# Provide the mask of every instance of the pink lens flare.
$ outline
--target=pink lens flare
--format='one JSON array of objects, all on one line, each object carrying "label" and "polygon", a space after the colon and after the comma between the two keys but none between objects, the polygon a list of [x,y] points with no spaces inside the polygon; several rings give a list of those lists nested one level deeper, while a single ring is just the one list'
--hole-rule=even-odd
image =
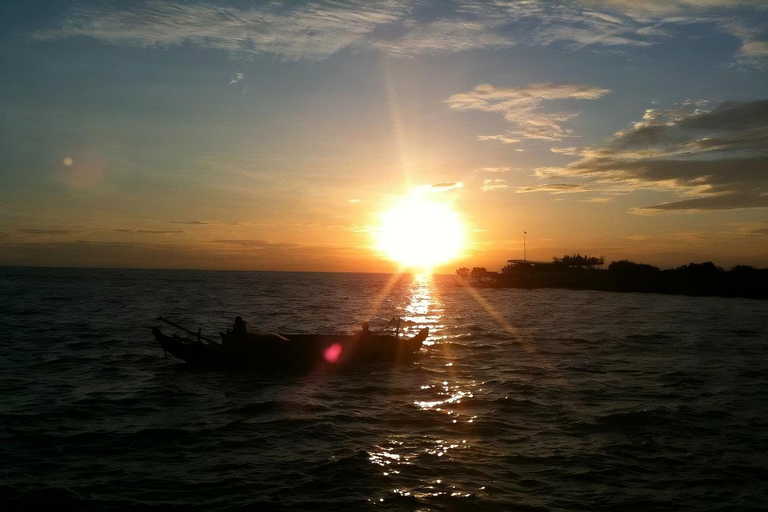
[{"label": "pink lens flare", "polygon": [[337,363],[341,355],[343,349],[341,343],[334,343],[325,349],[324,353],[324,357],[327,362],[332,363]]}]

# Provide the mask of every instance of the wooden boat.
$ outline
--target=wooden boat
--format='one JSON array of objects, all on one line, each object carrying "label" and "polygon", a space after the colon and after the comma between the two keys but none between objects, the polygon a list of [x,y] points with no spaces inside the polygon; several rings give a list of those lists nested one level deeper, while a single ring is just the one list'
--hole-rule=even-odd
[{"label": "wooden boat", "polygon": [[428,327],[413,336],[406,338],[392,334],[376,334],[369,332],[361,332],[354,334],[277,334],[273,333],[238,335],[220,332],[222,343],[204,337],[188,338],[177,335],[167,336],[157,327],[151,327],[154,335],[164,351],[194,367],[214,369],[228,369],[266,371],[307,371],[324,367],[329,368],[361,363],[392,363],[412,360],[428,335]]}]

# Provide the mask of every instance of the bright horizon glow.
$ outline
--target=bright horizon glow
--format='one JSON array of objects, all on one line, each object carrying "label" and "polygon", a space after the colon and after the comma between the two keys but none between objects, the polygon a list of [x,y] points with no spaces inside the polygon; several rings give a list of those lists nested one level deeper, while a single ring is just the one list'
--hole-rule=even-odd
[{"label": "bright horizon glow", "polygon": [[412,195],[402,200],[380,217],[380,223],[375,233],[376,248],[388,258],[406,267],[418,268],[428,272],[436,265],[448,262],[459,257],[466,245],[465,228],[459,217],[450,205],[417,195]]},{"label": "bright horizon glow", "polygon": [[[604,256],[606,263],[624,260],[666,268],[710,261],[723,268],[739,265],[768,268],[768,156],[762,134],[768,132],[768,50],[765,0],[569,1],[510,1],[392,2],[305,0],[286,2],[226,2],[215,0],[130,2],[5,0],[0,18],[0,55],[4,71],[0,86],[0,150],[0,266],[22,266],[336,272],[452,272],[458,267],[500,269],[511,257],[545,261],[575,253]],[[412,194],[445,205],[432,214],[419,208],[388,226],[378,215]]]}]

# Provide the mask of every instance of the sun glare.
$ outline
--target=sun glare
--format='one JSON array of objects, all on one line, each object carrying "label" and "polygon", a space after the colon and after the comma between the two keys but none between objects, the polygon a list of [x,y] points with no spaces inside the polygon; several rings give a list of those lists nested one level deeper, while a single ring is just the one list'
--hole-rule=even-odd
[{"label": "sun glare", "polygon": [[454,210],[448,204],[431,200],[418,195],[407,197],[381,216],[380,224],[376,234],[376,248],[390,259],[405,266],[428,270],[435,266],[449,261],[459,256],[465,245],[465,232],[463,224]]}]

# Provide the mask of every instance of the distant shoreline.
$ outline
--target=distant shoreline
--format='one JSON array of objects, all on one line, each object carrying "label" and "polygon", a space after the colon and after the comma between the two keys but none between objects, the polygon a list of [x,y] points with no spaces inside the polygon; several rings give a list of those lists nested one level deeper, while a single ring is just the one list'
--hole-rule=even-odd
[{"label": "distant shoreline", "polygon": [[507,266],[500,272],[488,272],[484,268],[458,269],[457,274],[472,286],[494,288],[553,288],[618,292],[653,293],[695,296],[709,296],[758,299],[768,299],[768,270],[739,265],[727,271],[709,262],[698,264],[693,263],[673,269],[663,270],[653,266],[626,261],[612,262],[607,269],[588,268],[552,263],[542,264],[519,262],[512,266]]},{"label": "distant shoreline", "polygon": [[[480,288],[505,288],[538,289],[546,288],[616,292],[673,294],[693,296],[712,296],[730,298],[768,299],[768,270],[739,265],[728,271],[718,267],[711,263],[691,264],[674,269],[662,270],[652,266],[621,261],[612,263],[608,269],[576,268],[551,265],[540,267],[505,269],[501,272],[489,272],[477,266],[471,271],[462,268],[456,271],[463,283]],[[94,267],[33,266],[0,265],[0,272],[18,271],[87,272],[133,272],[234,273],[340,274],[379,275],[385,276],[402,275],[418,275],[418,272],[291,271],[283,270],[174,269],[168,268]],[[450,273],[434,273],[435,276],[451,277]],[[462,276],[460,270],[466,270],[466,274]]]}]

